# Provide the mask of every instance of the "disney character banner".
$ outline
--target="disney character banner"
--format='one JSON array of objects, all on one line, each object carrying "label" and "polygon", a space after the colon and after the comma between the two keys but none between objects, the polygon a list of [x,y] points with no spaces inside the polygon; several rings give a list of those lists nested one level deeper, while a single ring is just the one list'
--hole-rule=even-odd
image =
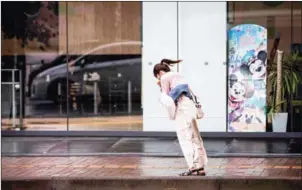
[{"label": "disney character banner", "polygon": [[266,103],[266,75],[267,53],[267,30],[261,26],[253,24],[242,24],[234,27],[229,30],[228,35],[229,39],[228,56],[229,61],[228,72],[228,130],[230,132],[265,132],[266,120],[266,115],[265,111]]}]

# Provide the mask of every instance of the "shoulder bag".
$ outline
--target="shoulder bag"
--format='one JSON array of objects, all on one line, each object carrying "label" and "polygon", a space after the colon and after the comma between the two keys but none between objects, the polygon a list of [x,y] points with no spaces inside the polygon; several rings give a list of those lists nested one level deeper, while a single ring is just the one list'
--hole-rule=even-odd
[{"label": "shoulder bag", "polygon": [[197,113],[196,118],[198,119],[202,119],[204,117],[204,113],[201,105],[199,101],[197,96],[193,93],[191,89],[190,88],[191,97],[192,95],[192,100],[194,103],[197,110]]}]

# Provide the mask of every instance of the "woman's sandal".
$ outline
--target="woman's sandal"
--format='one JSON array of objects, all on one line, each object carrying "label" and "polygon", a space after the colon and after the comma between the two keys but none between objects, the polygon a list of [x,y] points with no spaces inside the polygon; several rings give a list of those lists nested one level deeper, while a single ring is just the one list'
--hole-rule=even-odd
[{"label": "woman's sandal", "polygon": [[199,169],[190,170],[187,172],[181,173],[180,176],[205,176],[206,175],[204,169],[205,168],[201,168]]}]

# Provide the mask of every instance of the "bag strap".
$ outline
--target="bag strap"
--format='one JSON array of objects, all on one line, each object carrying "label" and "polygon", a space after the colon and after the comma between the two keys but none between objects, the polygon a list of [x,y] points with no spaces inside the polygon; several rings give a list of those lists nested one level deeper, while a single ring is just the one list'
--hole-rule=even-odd
[{"label": "bag strap", "polygon": [[193,101],[195,104],[199,104],[198,99],[197,101],[197,97],[193,92],[192,90],[189,86],[189,90],[192,96]]}]

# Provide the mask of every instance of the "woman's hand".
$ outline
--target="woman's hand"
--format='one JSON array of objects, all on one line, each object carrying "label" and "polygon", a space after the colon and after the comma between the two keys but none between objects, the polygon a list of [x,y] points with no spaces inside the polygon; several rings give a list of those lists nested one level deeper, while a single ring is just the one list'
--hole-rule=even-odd
[{"label": "woman's hand", "polygon": [[161,85],[160,80],[156,80],[158,81],[156,82],[159,87],[161,87]]}]

